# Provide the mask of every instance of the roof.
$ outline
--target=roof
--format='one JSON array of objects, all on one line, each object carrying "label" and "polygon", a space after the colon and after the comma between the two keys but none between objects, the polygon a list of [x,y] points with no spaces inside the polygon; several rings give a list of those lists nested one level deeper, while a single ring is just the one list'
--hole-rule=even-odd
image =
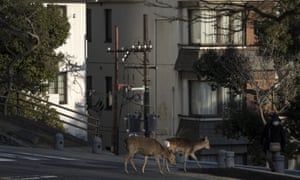
[{"label": "roof", "polygon": [[178,55],[175,65],[175,70],[180,71],[193,71],[193,66],[194,62],[196,62],[199,58],[199,50],[197,49],[180,49]]}]

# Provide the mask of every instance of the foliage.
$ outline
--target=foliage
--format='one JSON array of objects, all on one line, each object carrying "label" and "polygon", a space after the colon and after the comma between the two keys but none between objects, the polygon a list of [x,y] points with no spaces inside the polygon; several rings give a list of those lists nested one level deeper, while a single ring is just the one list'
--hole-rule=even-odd
[{"label": "foliage", "polygon": [[238,139],[241,137],[247,137],[250,142],[254,141],[256,139],[261,135],[263,128],[263,124],[260,118],[256,112],[250,112],[246,110],[238,111],[237,111],[233,109],[229,109],[225,114],[224,116],[224,120],[222,123],[221,127],[219,127],[219,130],[222,130],[223,134],[227,137],[231,138]]},{"label": "foliage", "polygon": [[57,8],[48,8],[38,2],[33,3],[29,0],[24,0],[20,1],[16,0],[2,0],[0,7],[0,61],[0,85],[7,90],[11,88],[16,89],[20,89],[34,92],[44,90],[43,83],[54,78],[56,76],[58,69],[57,65],[59,61],[63,60],[64,57],[61,53],[54,51],[64,43],[68,35],[70,26],[66,17],[62,16]]},{"label": "foliage", "polygon": [[25,96],[21,94],[17,93],[12,93],[10,98],[9,100],[9,104],[13,105],[17,105],[15,106],[11,106],[7,115],[12,115],[12,116],[16,115],[24,117],[30,119],[34,121],[38,121],[43,123],[60,130],[64,132],[64,128],[63,125],[59,120],[59,116],[56,110],[53,108],[48,104],[42,102],[41,100],[37,99],[30,98],[29,96]]},{"label": "foliage", "polygon": [[240,94],[243,89],[245,89],[245,84],[247,83],[248,77],[250,77],[249,59],[242,54],[239,53],[236,49],[232,48],[228,48],[223,51],[209,50],[202,55],[198,61],[196,61],[193,67],[199,78],[205,77],[207,80],[215,82],[223,87],[227,87],[235,91],[235,93]]},{"label": "foliage", "polygon": [[252,164],[258,165],[262,165],[266,162],[263,159],[264,154],[262,150],[262,146],[260,143],[261,136],[263,129],[263,124],[258,113],[249,111],[247,110],[237,111],[233,109],[228,109],[228,110],[224,115],[224,119],[220,125],[216,127],[217,131],[222,133],[225,136],[229,138],[238,139],[245,137],[248,139],[249,143],[248,150],[249,160],[251,160]]},{"label": "foliage", "polygon": [[[299,92],[299,83],[300,71],[298,70],[300,66],[299,62],[300,48],[300,16],[299,1],[290,0],[292,1],[281,1],[278,5],[281,11],[276,16],[256,7],[252,6],[247,10],[251,10],[260,15],[254,20],[255,34],[257,38],[258,56],[263,58],[256,58],[257,62],[248,59],[246,55],[243,55],[238,52],[230,48],[223,51],[210,50],[204,53],[194,65],[195,72],[202,78],[206,78],[223,86],[228,87],[237,92],[255,92],[258,108],[260,111],[260,116],[245,112],[238,112],[234,109],[230,109],[221,128],[225,136],[232,138],[247,137],[253,145],[257,144],[257,139],[260,135],[260,130],[265,122],[263,109],[262,107],[266,105],[265,102],[271,102],[277,113],[283,113],[287,114],[288,118],[285,122],[285,128],[288,132],[287,137],[289,139],[285,153],[289,157],[293,156],[299,149],[300,138],[299,133],[300,124],[299,117]],[[270,71],[270,65],[272,65],[278,79],[274,82],[269,80],[268,75],[264,76],[262,80],[271,83],[268,88],[261,86],[255,78],[255,76],[252,72],[259,70],[266,74]],[[253,89],[253,91],[248,91],[245,84],[249,84]]]},{"label": "foliage", "polygon": [[[57,48],[64,44],[68,36],[70,27],[67,17],[62,16],[60,11],[57,6],[46,6],[40,2],[29,0],[0,0],[0,87],[0,91],[6,98],[0,100],[6,104],[3,110],[6,115],[8,112],[7,104],[16,96],[11,90],[17,90],[42,96],[48,88],[47,82],[56,78],[58,71],[58,63],[66,58],[63,54],[57,51]],[[62,128],[61,123],[54,123],[50,120],[58,117],[57,113],[47,105],[27,97],[18,97],[29,103],[37,103],[31,107],[34,112],[25,111],[25,109],[19,111],[20,114],[31,119],[44,121],[58,127]],[[28,107],[28,104],[19,104]]]}]

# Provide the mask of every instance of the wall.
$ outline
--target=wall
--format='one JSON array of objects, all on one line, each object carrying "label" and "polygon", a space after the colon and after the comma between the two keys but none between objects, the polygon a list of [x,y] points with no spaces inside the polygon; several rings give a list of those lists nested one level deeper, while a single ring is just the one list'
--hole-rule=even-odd
[{"label": "wall", "polygon": [[[72,64],[77,64],[79,67],[78,71],[70,72],[69,68],[65,66],[65,62],[60,64],[60,71],[68,71],[67,80],[67,104],[63,104],[62,106],[82,113],[87,114],[86,105],[86,54],[86,45],[85,41],[86,25],[86,7],[85,3],[57,3],[57,5],[63,5],[67,6],[67,15],[69,22],[71,26],[68,39],[67,39],[65,44],[58,49],[57,50],[69,56]],[[68,132],[80,138],[87,140],[87,132],[70,126],[68,125],[64,125]],[[62,110],[57,110],[64,113],[70,116],[72,116],[84,121],[87,121],[86,117],[81,116],[74,113],[69,112]],[[73,119],[62,116],[60,118],[68,122],[74,123],[82,127],[86,127],[86,123],[76,123]],[[50,94],[49,98],[51,102],[58,104],[57,94]]]}]

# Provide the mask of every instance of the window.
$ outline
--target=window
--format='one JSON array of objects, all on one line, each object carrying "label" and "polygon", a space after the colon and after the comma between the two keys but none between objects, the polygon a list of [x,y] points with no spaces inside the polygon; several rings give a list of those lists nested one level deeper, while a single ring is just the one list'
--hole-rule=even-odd
[{"label": "window", "polygon": [[87,29],[86,40],[89,42],[91,42],[92,38],[92,11],[91,9],[87,9],[87,17],[86,15]]},{"label": "window", "polygon": [[67,74],[68,73],[64,72],[58,75],[57,79],[52,82],[49,82],[49,94],[59,94],[59,104],[67,104]]},{"label": "window", "polygon": [[110,109],[108,110],[112,109],[112,77],[105,77],[106,85],[106,96],[107,94],[106,99],[106,109]]},{"label": "window", "polygon": [[196,9],[198,10],[190,10],[189,13],[190,23],[189,27],[190,31],[189,39],[190,37],[190,43],[194,44],[213,45],[242,45],[244,41],[244,33],[242,19],[242,15],[243,15],[241,11],[231,12],[218,11],[208,10],[202,10]]},{"label": "window", "polygon": [[93,102],[92,99],[93,101],[92,94],[93,89],[92,82],[92,76],[87,76],[86,85],[87,90],[86,93],[87,93],[86,95],[87,99],[87,103],[88,107],[92,107]]},{"label": "window", "polygon": [[217,115],[223,112],[224,108],[226,107],[229,100],[229,97],[228,88],[224,88],[215,86],[215,85],[210,82],[196,81],[191,80],[190,82],[189,80],[189,98],[190,102],[189,104],[190,114],[201,115]]},{"label": "window", "polygon": [[105,42],[112,42],[112,10],[110,9],[105,9]]}]

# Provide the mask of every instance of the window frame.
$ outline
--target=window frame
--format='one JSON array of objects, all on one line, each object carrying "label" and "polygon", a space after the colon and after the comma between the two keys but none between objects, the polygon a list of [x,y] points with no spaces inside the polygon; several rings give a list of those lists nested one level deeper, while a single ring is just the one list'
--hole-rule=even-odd
[{"label": "window frame", "polygon": [[[215,83],[208,81],[192,80],[188,80],[188,111],[190,115],[194,116],[213,117],[220,117],[228,105],[230,99],[230,95],[227,95],[229,96],[225,98],[228,100],[225,100],[224,96],[229,90],[226,88],[216,85],[215,84]],[[211,84],[211,86],[214,86],[216,93],[216,112],[214,113],[194,113],[192,109],[192,108],[194,105],[192,99],[196,99],[193,97],[193,92],[192,83],[204,83]],[[226,92],[223,91],[226,90]],[[199,100],[198,101],[199,103]]]},{"label": "window frame", "polygon": [[[48,83],[49,85],[49,91],[48,89],[49,94],[58,94],[59,96],[59,104],[67,104],[68,100],[67,85],[67,72],[60,72],[56,78],[55,79],[55,80]],[[59,79],[62,78],[62,81]],[[52,85],[53,87],[53,88],[51,87]],[[64,86],[61,86],[62,85]],[[52,89],[54,90],[51,90]]]},{"label": "window frame", "polygon": [[[207,9],[198,9],[192,8],[194,9],[188,9],[188,36],[189,44],[194,45],[215,46],[227,46],[229,45],[234,46],[238,46],[245,45],[246,41],[245,42],[246,36],[246,29],[243,21],[245,14],[244,10],[240,10],[235,13],[230,15],[230,16],[223,12],[223,16],[221,13],[223,11],[215,11]],[[194,16],[196,19],[196,15],[192,15],[197,13],[201,15],[201,11],[205,11],[208,12],[207,18],[205,18],[208,24],[209,23],[214,23],[214,31],[215,35],[211,38],[215,40],[212,41],[207,43],[203,43],[201,37],[201,24],[199,24],[199,27],[198,32],[200,29],[198,36],[200,36],[199,42],[195,42],[195,40],[193,40],[193,26],[196,26]],[[224,36],[221,32],[226,30],[226,28],[222,29],[220,24],[221,20],[225,18],[225,17],[229,17],[228,23],[228,29],[233,29],[235,30],[227,30],[230,35],[227,42],[222,42],[222,36]],[[240,28],[239,29],[234,29],[233,24],[234,24],[234,20],[236,19],[236,14],[238,14],[239,12],[240,16],[240,24]],[[211,12],[217,17],[212,17],[212,20],[208,20],[210,11]],[[235,36],[239,34],[236,33],[241,33],[239,36],[238,40],[235,40]],[[199,22],[201,21],[200,19]],[[234,42],[237,41],[239,42]]]},{"label": "window frame", "polygon": [[104,16],[105,20],[104,18],[105,24],[105,43],[110,43],[112,42],[112,38],[113,32],[112,34],[113,29],[112,24],[112,9],[104,9]]}]

